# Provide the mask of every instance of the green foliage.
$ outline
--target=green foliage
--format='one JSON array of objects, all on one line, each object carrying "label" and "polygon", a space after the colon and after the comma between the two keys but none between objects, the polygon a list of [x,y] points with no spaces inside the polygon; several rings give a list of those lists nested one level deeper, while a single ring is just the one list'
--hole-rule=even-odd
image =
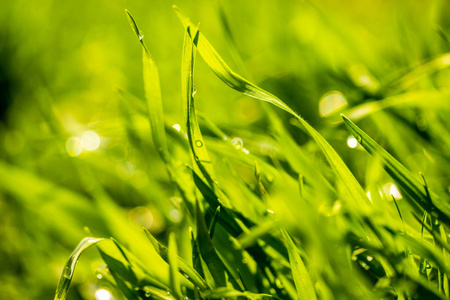
[{"label": "green foliage", "polygon": [[[119,4],[108,4],[104,14],[86,10],[75,32],[92,30],[92,36],[73,36],[81,50],[65,57],[55,56],[54,46],[77,48],[63,35],[65,18],[73,18],[71,1],[57,20],[50,18],[51,0],[44,3],[39,27],[46,43],[40,60],[30,47],[0,46],[10,65],[6,79],[18,78],[23,81],[10,98],[14,100],[0,120],[0,210],[0,251],[2,299],[49,298],[56,290],[55,299],[130,299],[198,300],[209,299],[449,299],[450,178],[449,69],[449,25],[444,13],[450,5],[438,0],[426,5],[418,3],[364,4],[354,1],[344,8],[337,0],[320,4],[287,0],[285,6],[267,1],[181,3],[191,17],[203,21],[201,26],[185,16],[178,7],[156,2],[132,5],[123,15]],[[15,55],[36,59],[36,70],[25,73],[23,63]],[[14,19],[5,28],[20,32],[23,21]],[[6,5],[26,17],[18,4]],[[135,36],[127,29],[125,15]],[[50,34],[57,27],[58,38]]]}]

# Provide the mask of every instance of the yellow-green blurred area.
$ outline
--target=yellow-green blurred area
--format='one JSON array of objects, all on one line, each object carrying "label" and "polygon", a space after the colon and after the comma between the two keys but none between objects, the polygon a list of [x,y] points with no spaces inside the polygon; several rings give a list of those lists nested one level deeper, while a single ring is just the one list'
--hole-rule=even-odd
[{"label": "yellow-green blurred area", "polygon": [[[448,202],[450,185],[450,7],[448,1],[267,1],[129,1],[54,1],[50,0],[30,1],[1,1],[0,14],[0,299],[51,299],[67,258],[80,240],[87,236],[114,237],[126,247],[145,250],[142,226],[165,242],[168,229],[186,226],[179,193],[172,185],[164,164],[153,144],[146,109],[142,76],[142,49],[130,27],[124,9],[128,9],[136,20],[159,70],[169,151],[180,166],[192,165],[185,138],[184,102],[181,92],[181,57],[185,30],[171,7],[174,3],[195,23],[233,70],[282,99],[323,135],[342,157],[366,191],[373,195],[379,190],[383,199],[396,194],[400,208],[408,209],[392,180],[350,135],[341,121],[340,113],[344,113],[415,174],[423,173],[430,187]],[[237,208],[252,214],[242,185],[255,190],[254,155],[289,178],[274,183],[268,174],[266,180],[268,192],[278,201],[292,190],[292,184],[282,192],[283,181],[294,182],[303,168],[291,165],[289,155],[284,150],[268,112],[274,112],[311,166],[333,185],[335,178],[317,146],[299,127],[299,123],[286,113],[231,89],[221,82],[198,55],[195,72],[196,108],[204,117],[199,120],[218,179]],[[93,249],[82,255],[67,299],[94,299],[96,291],[111,287],[100,280],[105,264]],[[317,202],[317,215],[333,216],[339,210],[341,201],[325,198]],[[295,220],[302,211],[300,206],[284,219],[285,225],[301,235],[305,220]],[[211,121],[231,139],[236,149],[228,148],[217,139]],[[162,260],[147,268],[168,273]],[[190,256],[182,241],[180,237],[179,254],[184,257]],[[278,210],[295,202],[292,197],[286,204],[279,204]],[[190,181],[188,168],[182,180]],[[392,200],[388,205],[396,215]],[[217,241],[225,249],[227,241]],[[141,259],[146,253],[134,253]]]}]

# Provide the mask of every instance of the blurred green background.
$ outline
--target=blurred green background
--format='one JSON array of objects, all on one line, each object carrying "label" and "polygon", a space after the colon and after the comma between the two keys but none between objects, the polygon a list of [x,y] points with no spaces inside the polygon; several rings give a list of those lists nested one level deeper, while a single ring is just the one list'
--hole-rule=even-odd
[{"label": "blurred green background", "polygon": [[[143,225],[156,235],[163,235],[166,229],[179,223],[183,217],[176,207],[177,200],[162,162],[152,144],[147,119],[138,112],[143,94],[141,49],[128,23],[124,10],[128,9],[137,21],[159,69],[167,125],[184,124],[180,77],[181,56],[184,31],[172,8],[176,3],[194,23],[200,22],[200,29],[232,68],[282,99],[324,135],[337,150],[363,184],[374,178],[367,153],[347,147],[348,131],[338,123],[336,114],[329,116],[335,107],[327,102],[345,104],[344,112],[367,102],[392,104],[383,100],[406,92],[405,103],[382,112],[370,107],[360,124],[415,174],[422,170],[433,188],[448,199],[450,174],[449,69],[450,61],[448,33],[450,25],[448,1],[247,1],[88,1],[17,1],[2,1],[0,13],[0,299],[52,299],[65,259],[84,236],[120,236],[119,230],[139,230]],[[264,103],[241,95],[222,84],[199,58],[196,68],[197,109],[229,135],[241,138],[248,150],[275,151],[265,138],[269,130]],[[102,262],[93,250],[81,259],[68,299],[92,299],[97,286],[95,270],[102,268]],[[318,149],[284,112],[277,112],[294,138],[320,168],[324,162],[316,154]],[[129,229],[116,229],[111,223],[117,222],[102,212],[98,203],[103,196],[109,199]],[[239,167],[238,172],[244,178],[251,178],[253,170],[249,167]]]}]

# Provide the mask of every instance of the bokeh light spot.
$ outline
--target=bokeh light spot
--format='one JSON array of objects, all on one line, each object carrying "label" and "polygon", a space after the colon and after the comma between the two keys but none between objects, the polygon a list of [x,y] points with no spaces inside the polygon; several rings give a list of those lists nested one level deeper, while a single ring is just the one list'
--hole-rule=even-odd
[{"label": "bokeh light spot", "polygon": [[94,131],[88,130],[83,133],[81,137],[81,141],[83,148],[89,151],[91,151],[95,150],[99,147],[100,143],[100,137]]},{"label": "bokeh light spot", "polygon": [[349,146],[347,147],[354,148],[358,146],[358,141],[353,136],[349,136],[347,140],[347,144]]},{"label": "bokeh light spot", "polygon": [[322,96],[319,103],[319,112],[321,117],[326,117],[338,111],[343,108],[347,105],[347,101],[343,94],[340,92],[336,91],[332,91]]},{"label": "bokeh light spot", "polygon": [[96,300],[112,300],[113,298],[112,294],[108,291],[104,289],[100,289],[95,292],[95,296]]},{"label": "bokeh light spot", "polygon": [[80,154],[81,154],[83,147],[81,141],[81,139],[77,137],[71,137],[67,140],[66,145],[66,150],[69,155],[73,157],[77,156]]}]

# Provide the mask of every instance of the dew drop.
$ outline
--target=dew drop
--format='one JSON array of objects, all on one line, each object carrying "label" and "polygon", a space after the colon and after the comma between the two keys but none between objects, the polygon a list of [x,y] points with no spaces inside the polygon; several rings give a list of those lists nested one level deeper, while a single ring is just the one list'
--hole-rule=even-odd
[{"label": "dew drop", "polygon": [[180,132],[181,130],[181,126],[179,124],[175,124],[172,126],[176,131]]},{"label": "dew drop", "polygon": [[197,140],[196,139],[195,144],[197,147],[202,147],[203,146],[203,142],[201,140]]},{"label": "dew drop", "polygon": [[243,140],[241,138],[237,137],[231,140],[231,142],[235,147],[237,149],[242,149],[243,147]]},{"label": "dew drop", "polygon": [[139,35],[138,36],[139,40],[143,40],[144,36],[143,32],[139,30]]},{"label": "dew drop", "polygon": [[347,140],[347,143],[348,147],[352,148],[356,148],[358,146],[358,142],[356,138],[352,136],[349,136]]},{"label": "dew drop", "polygon": [[367,260],[370,261],[374,260],[373,259],[373,257],[369,256],[367,256]]}]

